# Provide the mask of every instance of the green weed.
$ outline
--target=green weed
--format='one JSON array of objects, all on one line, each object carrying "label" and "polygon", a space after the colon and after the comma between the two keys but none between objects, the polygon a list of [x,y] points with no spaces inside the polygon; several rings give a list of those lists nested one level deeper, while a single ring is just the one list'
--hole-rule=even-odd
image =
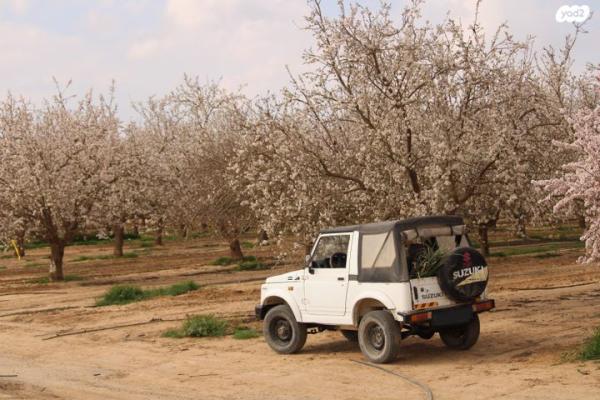
[{"label": "green weed", "polygon": [[165,337],[177,338],[188,337],[215,337],[224,336],[228,326],[227,322],[212,315],[195,315],[191,316],[188,316],[179,329],[170,329],[164,332],[162,336]]},{"label": "green weed", "polygon": [[176,296],[199,289],[199,285],[192,281],[184,281],[167,287],[148,289],[144,290],[137,286],[125,285],[120,285],[114,286],[107,291],[96,303],[97,306],[117,305],[128,304],[134,302],[140,301],[162,296]]},{"label": "green weed", "polygon": [[263,270],[268,268],[268,266],[256,260],[247,260],[249,261],[244,261],[238,264],[239,265],[235,268],[239,271]]},{"label": "green weed", "polygon": [[244,340],[249,339],[256,338],[260,336],[260,333],[253,329],[248,327],[242,326],[238,326],[235,330],[233,334],[233,339]]},{"label": "green weed", "polygon": [[591,337],[586,340],[580,353],[579,354],[579,358],[582,360],[600,360],[600,328],[598,328]]},{"label": "green weed", "polygon": [[94,260],[106,260],[124,258],[136,258],[140,255],[139,254],[134,252],[126,252],[120,257],[112,255],[107,255],[87,256],[83,255],[78,257],[73,260],[73,262],[78,262]]},{"label": "green weed", "polygon": [[50,283],[50,281],[49,277],[40,277],[42,278],[37,278],[28,280],[28,283],[37,284],[46,284]]}]

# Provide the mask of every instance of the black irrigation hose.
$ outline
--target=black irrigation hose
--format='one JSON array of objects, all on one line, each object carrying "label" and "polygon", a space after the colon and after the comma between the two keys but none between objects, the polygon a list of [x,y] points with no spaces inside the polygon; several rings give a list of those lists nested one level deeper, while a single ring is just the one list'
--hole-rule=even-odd
[{"label": "black irrigation hose", "polygon": [[400,373],[392,371],[374,364],[358,360],[351,359],[350,361],[380,370],[392,375],[399,377],[416,386],[417,386],[424,391],[427,400],[433,400],[433,394],[431,390],[428,386],[409,377]]}]

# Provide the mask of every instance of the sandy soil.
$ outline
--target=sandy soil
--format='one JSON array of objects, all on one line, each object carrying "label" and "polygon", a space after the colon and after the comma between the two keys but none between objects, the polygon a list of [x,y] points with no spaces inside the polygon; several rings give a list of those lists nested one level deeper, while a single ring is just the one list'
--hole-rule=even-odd
[{"label": "sandy soil", "polygon": [[[216,313],[233,321],[261,328],[252,318],[253,308],[258,299],[260,281],[267,276],[293,267],[289,265],[258,272],[232,272],[230,268],[209,266],[208,262],[226,251],[204,239],[186,243],[168,243],[165,249],[136,249],[141,255],[135,259],[70,262],[67,273],[83,276],[84,281],[59,284],[30,284],[30,279],[44,275],[45,249],[34,250],[28,256],[29,262],[0,259],[4,269],[0,273],[0,399],[366,399],[426,398],[421,389],[391,374],[353,362],[363,359],[357,345],[347,342],[337,331],[310,335],[303,353],[291,356],[277,355],[268,348],[263,339],[235,340],[231,337],[208,339],[172,339],[159,337],[164,330],[179,325],[175,320],[43,340],[56,334],[150,320],[154,318],[181,319],[187,314]],[[557,257],[545,259],[522,256],[492,259],[490,293],[497,301],[497,310],[481,315],[482,331],[478,344],[468,352],[450,351],[444,347],[437,336],[428,341],[413,337],[403,341],[401,358],[383,368],[406,375],[429,386],[435,399],[600,399],[600,363],[565,360],[564,354],[574,351],[600,322],[600,265],[576,265],[578,250],[570,250]],[[168,284],[192,278],[203,286],[201,290],[176,297],[155,299],[123,306],[91,307],[98,296],[114,283],[126,282],[149,286]],[[111,249],[101,246],[80,246],[68,248],[67,263],[83,254],[107,254]],[[270,248],[260,248],[250,252],[266,258]]]}]

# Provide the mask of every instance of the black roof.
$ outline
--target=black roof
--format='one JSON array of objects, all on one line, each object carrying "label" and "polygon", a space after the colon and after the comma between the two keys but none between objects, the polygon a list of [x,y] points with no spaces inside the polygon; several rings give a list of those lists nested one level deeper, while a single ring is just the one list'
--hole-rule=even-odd
[{"label": "black roof", "polygon": [[393,229],[401,231],[423,227],[434,226],[450,226],[463,225],[465,220],[460,216],[437,215],[439,216],[427,216],[415,217],[402,220],[395,220],[347,226],[334,227],[321,230],[321,233],[339,233],[357,231],[364,233],[378,233],[387,232]]}]

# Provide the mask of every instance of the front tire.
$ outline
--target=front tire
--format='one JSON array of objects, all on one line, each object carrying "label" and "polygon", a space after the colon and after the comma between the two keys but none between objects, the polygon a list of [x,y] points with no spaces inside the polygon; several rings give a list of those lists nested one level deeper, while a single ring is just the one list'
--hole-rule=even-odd
[{"label": "front tire", "polygon": [[359,326],[358,337],[360,347],[363,354],[373,363],[387,363],[395,360],[399,352],[400,340],[400,331],[398,323],[396,322],[390,312],[382,310],[368,312],[362,319]]},{"label": "front tire", "polygon": [[306,342],[307,334],[307,330],[305,325],[297,322],[289,306],[285,305],[278,305],[269,310],[265,317],[263,325],[263,334],[269,346],[276,352],[282,354],[291,354],[300,351]]},{"label": "front tire", "polygon": [[450,328],[440,331],[440,336],[445,345],[450,348],[458,350],[467,350],[473,346],[477,342],[480,332],[480,322],[477,314],[474,314],[472,320],[465,325]]}]

